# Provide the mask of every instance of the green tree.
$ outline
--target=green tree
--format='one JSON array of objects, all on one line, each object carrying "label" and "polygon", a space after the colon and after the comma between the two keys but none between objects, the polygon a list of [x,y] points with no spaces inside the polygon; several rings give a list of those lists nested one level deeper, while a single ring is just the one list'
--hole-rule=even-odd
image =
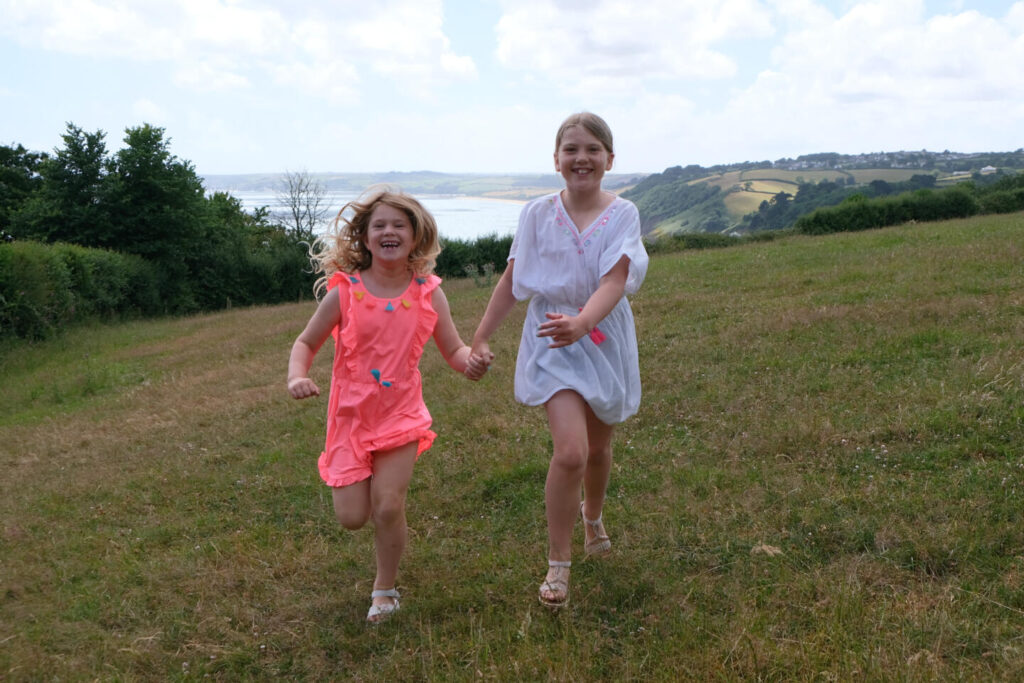
[{"label": "green tree", "polygon": [[40,177],[38,188],[12,217],[12,231],[16,237],[26,237],[46,242],[61,241],[96,247],[114,247],[109,231],[110,219],[103,197],[106,191],[107,175],[105,135],[102,131],[88,133],[68,122],[66,134],[62,135],[64,146],[55,150],[53,156],[39,161],[38,170]]},{"label": "green tree", "polygon": [[35,193],[39,190],[42,184],[42,178],[39,172],[41,163],[48,157],[45,153],[27,151],[21,144],[15,146],[0,146],[0,230],[8,230],[14,213]]},{"label": "green tree", "polygon": [[162,289],[168,310],[179,312],[193,310],[198,307],[193,283],[189,276],[196,272],[204,258],[204,240],[207,209],[202,183],[190,162],[180,160],[169,151],[169,140],[165,140],[163,128],[145,124],[126,130],[125,147],[117,152],[109,165],[110,174],[107,198],[113,218],[112,225],[116,249],[140,255],[157,265],[162,275]]}]

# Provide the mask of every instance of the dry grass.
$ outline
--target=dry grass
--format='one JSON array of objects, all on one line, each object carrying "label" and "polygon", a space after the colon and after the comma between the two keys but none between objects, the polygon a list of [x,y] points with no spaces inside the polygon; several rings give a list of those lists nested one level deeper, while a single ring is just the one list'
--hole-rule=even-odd
[{"label": "dry grass", "polygon": [[[511,383],[519,320],[509,320],[494,342],[500,357],[492,375],[476,386],[451,373],[433,348],[424,357],[425,388],[440,438],[418,465],[409,498],[410,544],[399,581],[405,602],[399,619],[375,629],[363,625],[372,575],[372,533],[339,530],[316,472],[325,403],[288,400],[283,387],[287,349],[312,310],[308,303],[181,319],[75,329],[57,341],[4,348],[0,373],[0,514],[0,676],[9,680],[221,678],[398,679],[902,679],[1018,679],[1024,670],[1024,519],[1024,372],[1024,216],[1014,215],[657,257],[635,302],[646,396],[640,414],[621,427],[606,516],[616,552],[605,561],[579,561],[573,566],[572,606],[554,617],[535,603],[544,560],[543,483],[550,444],[541,412],[512,404]],[[459,280],[445,284],[460,330],[468,337],[490,293]],[[330,360],[325,352],[314,367],[325,384]]]}]

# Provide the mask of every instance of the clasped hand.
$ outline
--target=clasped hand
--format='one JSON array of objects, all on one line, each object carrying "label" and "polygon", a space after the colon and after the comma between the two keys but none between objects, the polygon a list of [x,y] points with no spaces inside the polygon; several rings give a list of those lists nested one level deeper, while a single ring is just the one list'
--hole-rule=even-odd
[{"label": "clasped hand", "polygon": [[571,316],[559,313],[549,313],[545,316],[549,319],[540,325],[537,333],[537,337],[551,337],[553,342],[547,346],[550,348],[559,348],[571,345],[590,332],[585,323],[577,316]]},{"label": "clasped hand", "polygon": [[494,355],[486,346],[482,349],[474,349],[467,360],[466,367],[464,373],[468,379],[476,381],[482,378],[489,368],[494,359]]}]

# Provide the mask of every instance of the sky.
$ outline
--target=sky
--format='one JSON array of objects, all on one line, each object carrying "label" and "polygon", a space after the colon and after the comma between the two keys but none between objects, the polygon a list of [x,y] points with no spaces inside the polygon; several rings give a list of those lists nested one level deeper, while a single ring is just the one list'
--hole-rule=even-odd
[{"label": "sky", "polygon": [[173,154],[192,163],[200,175],[238,173],[435,171],[453,173],[552,173],[554,134],[566,115],[587,109],[604,117],[615,135],[615,172],[654,173],[671,166],[779,159],[820,152],[851,154],[898,150],[1011,151],[1024,147],[1024,0],[286,0],[0,0],[0,142],[52,153],[70,122],[88,132],[103,130],[111,154],[122,146],[125,129],[147,123],[164,128]]}]

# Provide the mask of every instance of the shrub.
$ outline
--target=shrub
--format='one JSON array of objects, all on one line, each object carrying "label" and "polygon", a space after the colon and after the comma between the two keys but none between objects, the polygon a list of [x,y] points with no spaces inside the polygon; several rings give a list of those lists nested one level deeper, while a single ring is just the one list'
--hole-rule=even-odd
[{"label": "shrub", "polygon": [[155,269],[140,257],[61,243],[49,245],[31,241],[19,241],[0,245],[0,336],[13,336],[36,339],[48,337],[67,324],[97,318],[107,320],[119,317],[152,314],[161,309]]},{"label": "shrub", "polygon": [[496,272],[504,272],[513,236],[500,237],[494,233],[471,241],[458,239],[444,240],[443,249],[437,260],[435,271],[442,278],[456,278],[465,277],[469,268],[482,268],[490,264]]}]

